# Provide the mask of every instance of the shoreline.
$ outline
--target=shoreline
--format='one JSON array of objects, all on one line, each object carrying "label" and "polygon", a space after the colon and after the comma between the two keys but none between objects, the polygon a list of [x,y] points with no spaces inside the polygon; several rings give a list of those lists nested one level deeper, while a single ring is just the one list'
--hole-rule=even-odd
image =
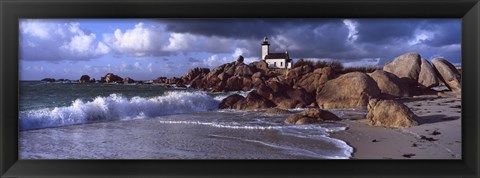
[{"label": "shoreline", "polygon": [[421,120],[418,126],[409,128],[397,129],[369,126],[367,119],[358,119],[344,120],[339,122],[348,125],[348,129],[342,132],[331,133],[330,136],[334,138],[341,139],[354,148],[352,155],[352,159],[461,159],[462,155],[461,150],[462,145],[461,136],[461,119],[458,115],[459,108],[456,106],[460,105],[460,98],[439,98],[436,96],[421,96],[402,100]]}]

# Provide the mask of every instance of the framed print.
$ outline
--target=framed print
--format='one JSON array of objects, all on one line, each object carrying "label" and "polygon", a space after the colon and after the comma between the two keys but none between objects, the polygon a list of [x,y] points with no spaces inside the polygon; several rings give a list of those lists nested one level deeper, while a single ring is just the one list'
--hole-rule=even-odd
[{"label": "framed print", "polygon": [[198,1],[146,1],[142,2],[120,1],[6,1],[1,4],[2,17],[1,101],[1,175],[7,177],[38,176],[245,176],[297,176],[451,176],[478,177],[478,111],[479,1],[393,1],[340,2],[318,1],[291,2],[269,1]]}]

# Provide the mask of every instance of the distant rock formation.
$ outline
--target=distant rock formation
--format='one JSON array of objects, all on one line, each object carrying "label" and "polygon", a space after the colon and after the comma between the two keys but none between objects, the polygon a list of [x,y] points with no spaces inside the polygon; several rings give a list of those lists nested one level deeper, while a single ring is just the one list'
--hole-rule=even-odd
[{"label": "distant rock formation", "polygon": [[101,77],[101,82],[104,83],[102,82],[109,83],[123,83],[123,78],[119,77],[121,76],[115,75],[112,73],[108,73],[103,77]]},{"label": "distant rock formation", "polygon": [[45,78],[40,81],[47,82],[55,82],[55,79],[53,78]]},{"label": "distant rock formation", "polygon": [[82,75],[79,80],[79,83],[90,83],[90,76],[86,75]]},{"label": "distant rock formation", "polygon": [[129,77],[127,77],[123,79],[123,83],[129,84],[130,83],[135,83],[135,80],[134,80]]}]

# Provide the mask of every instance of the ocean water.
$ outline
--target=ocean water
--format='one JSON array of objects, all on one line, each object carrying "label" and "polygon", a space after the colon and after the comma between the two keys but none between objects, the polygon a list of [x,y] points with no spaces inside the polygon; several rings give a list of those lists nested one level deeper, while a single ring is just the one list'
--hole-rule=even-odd
[{"label": "ocean water", "polygon": [[[246,111],[217,109],[222,99],[234,93],[247,96],[247,92],[211,93],[190,89],[151,84],[135,84],[129,85],[109,84],[48,83],[44,82],[20,82],[19,119],[19,159],[346,159],[351,157],[353,148],[343,141],[329,137],[329,133],[345,131],[347,126],[336,123],[328,123],[312,125],[290,125],[283,122],[288,115],[277,115],[265,114],[263,110]],[[341,117],[344,111],[334,110],[333,112]]]}]

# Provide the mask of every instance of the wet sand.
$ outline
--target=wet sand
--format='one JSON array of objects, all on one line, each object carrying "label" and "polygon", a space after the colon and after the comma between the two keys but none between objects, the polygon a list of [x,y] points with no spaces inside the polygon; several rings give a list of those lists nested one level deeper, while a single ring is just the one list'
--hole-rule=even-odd
[{"label": "wet sand", "polygon": [[420,117],[419,125],[414,127],[402,129],[395,129],[369,126],[367,119],[359,118],[341,121],[349,126],[348,130],[342,132],[332,133],[331,136],[346,141],[350,146],[354,147],[353,159],[461,159],[461,99],[453,97],[438,97],[435,95],[431,95],[400,100],[406,105],[417,115]]}]

